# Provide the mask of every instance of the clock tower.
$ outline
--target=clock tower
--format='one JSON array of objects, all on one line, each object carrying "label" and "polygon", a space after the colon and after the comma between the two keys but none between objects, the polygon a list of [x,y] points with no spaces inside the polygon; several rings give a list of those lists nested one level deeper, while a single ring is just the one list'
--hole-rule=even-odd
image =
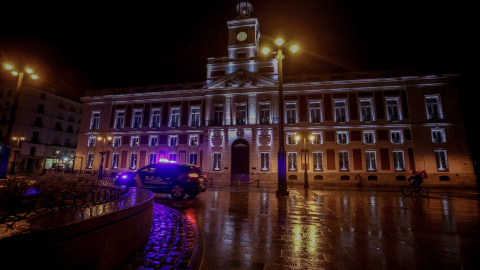
[{"label": "clock tower", "polygon": [[278,77],[278,62],[276,59],[261,57],[259,55],[259,41],[260,37],[259,24],[257,18],[251,18],[250,16],[253,10],[252,4],[248,1],[239,1],[236,7],[237,16],[233,20],[227,21],[228,33],[228,42],[227,47],[228,55],[223,57],[216,57],[208,58],[207,71],[207,85],[223,79],[233,74],[246,74],[245,71],[251,74],[256,74],[266,78],[276,80]]},{"label": "clock tower", "polygon": [[228,37],[228,59],[233,60],[237,59],[244,60],[255,58],[259,51],[259,46],[258,42],[260,37],[259,26],[257,18],[251,18],[250,15],[253,10],[252,4],[248,1],[240,1],[236,7],[237,17],[233,20],[227,22],[229,34]]}]

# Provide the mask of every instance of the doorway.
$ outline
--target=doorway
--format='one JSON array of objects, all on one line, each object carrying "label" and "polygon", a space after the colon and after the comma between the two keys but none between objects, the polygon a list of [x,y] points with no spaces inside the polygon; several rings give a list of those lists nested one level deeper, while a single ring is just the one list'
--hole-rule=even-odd
[{"label": "doorway", "polygon": [[244,139],[237,139],[232,143],[231,156],[231,185],[242,185],[242,183],[246,185],[249,180],[249,143]]}]

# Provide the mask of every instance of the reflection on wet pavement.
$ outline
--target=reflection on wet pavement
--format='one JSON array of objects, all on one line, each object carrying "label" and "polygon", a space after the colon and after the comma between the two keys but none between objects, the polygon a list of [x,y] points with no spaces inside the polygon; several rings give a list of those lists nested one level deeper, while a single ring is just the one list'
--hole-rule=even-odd
[{"label": "reflection on wet pavement", "polygon": [[205,244],[204,269],[345,269],[360,268],[364,269],[461,268],[470,268],[480,265],[480,214],[478,193],[465,197],[443,192],[431,192],[429,198],[405,197],[395,190],[315,190],[291,189],[289,197],[276,197],[275,189],[212,187],[194,199],[176,202],[157,196],[155,201],[166,205],[184,213],[197,228],[203,231]]}]

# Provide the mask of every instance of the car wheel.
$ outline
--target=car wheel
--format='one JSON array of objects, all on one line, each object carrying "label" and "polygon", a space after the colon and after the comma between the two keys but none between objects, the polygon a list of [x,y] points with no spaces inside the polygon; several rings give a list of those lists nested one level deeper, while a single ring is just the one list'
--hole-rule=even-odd
[{"label": "car wheel", "polygon": [[174,185],[171,189],[171,195],[174,200],[182,200],[185,195],[185,190],[183,186],[179,185]]}]

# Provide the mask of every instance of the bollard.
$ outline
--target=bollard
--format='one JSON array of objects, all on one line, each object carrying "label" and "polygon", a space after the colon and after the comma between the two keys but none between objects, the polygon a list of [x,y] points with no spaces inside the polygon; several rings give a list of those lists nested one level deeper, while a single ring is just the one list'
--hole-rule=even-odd
[{"label": "bollard", "polygon": [[257,187],[260,187],[260,180],[257,179],[256,182],[257,180]]}]

